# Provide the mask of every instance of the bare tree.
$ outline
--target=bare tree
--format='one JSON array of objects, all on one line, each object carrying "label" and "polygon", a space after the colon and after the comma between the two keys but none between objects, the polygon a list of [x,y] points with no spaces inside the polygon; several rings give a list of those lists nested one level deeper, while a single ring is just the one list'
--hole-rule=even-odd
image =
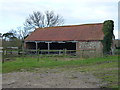
[{"label": "bare tree", "polygon": [[28,34],[29,33],[28,30],[22,27],[17,27],[18,33],[18,38],[24,40],[25,38]]},{"label": "bare tree", "polygon": [[50,27],[62,25],[64,22],[64,21],[63,17],[58,14],[56,14],[52,11],[46,11],[45,14],[43,14],[39,11],[34,12],[36,11],[34,11],[33,14],[28,15],[30,16],[25,20],[24,27],[25,25],[26,29],[30,30],[31,29],[42,27],[40,28],[46,27]]},{"label": "bare tree", "polygon": [[27,29],[35,28],[42,27],[42,26],[44,23],[44,15],[40,12],[36,11],[38,12],[33,12],[33,14],[29,15],[29,17],[25,20],[25,24],[24,24]]},{"label": "bare tree", "polygon": [[46,27],[50,27],[62,25],[64,21],[62,17],[61,16],[57,14],[56,16],[53,11],[47,11],[45,12],[46,18],[45,25]]},{"label": "bare tree", "polygon": [[18,33],[18,37],[21,41],[21,46],[24,51],[24,40],[28,35],[28,30],[27,29],[22,27],[18,27],[17,29],[19,34]]}]

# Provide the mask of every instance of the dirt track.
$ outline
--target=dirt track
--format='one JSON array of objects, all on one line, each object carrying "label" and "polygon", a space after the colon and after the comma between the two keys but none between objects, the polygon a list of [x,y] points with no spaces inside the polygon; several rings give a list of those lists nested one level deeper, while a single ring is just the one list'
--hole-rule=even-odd
[{"label": "dirt track", "polygon": [[18,72],[3,74],[3,80],[2,87],[5,88],[98,88],[102,86],[101,81],[95,78],[92,74],[88,73],[83,73],[76,71],[70,70],[72,71],[68,70],[70,71],[66,70],[64,71],[57,69],[52,69],[48,70],[40,72],[25,72],[27,71],[22,72]]}]

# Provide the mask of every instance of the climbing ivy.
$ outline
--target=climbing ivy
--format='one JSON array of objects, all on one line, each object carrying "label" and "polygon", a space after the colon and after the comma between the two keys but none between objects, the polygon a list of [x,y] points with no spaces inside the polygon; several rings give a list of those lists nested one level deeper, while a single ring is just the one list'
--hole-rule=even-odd
[{"label": "climbing ivy", "polygon": [[112,43],[112,38],[114,34],[113,35],[114,23],[112,20],[106,20],[108,21],[104,21],[103,26],[103,28],[104,38],[102,42],[103,44],[103,53],[105,54],[109,52],[110,52]]}]

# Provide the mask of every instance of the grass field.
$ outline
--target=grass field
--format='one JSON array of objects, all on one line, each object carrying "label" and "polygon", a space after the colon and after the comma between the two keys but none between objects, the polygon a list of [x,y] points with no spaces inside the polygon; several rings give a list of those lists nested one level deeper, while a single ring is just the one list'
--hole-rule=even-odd
[{"label": "grass field", "polygon": [[0,75],[2,72],[2,62],[0,62]]},{"label": "grass field", "polygon": [[37,58],[38,57],[32,57],[28,56],[30,57],[24,57],[26,58],[21,57],[17,57],[14,61],[8,61],[2,64],[2,73],[7,73],[12,72],[21,71],[21,69],[26,69],[24,70],[30,71],[34,70],[34,68],[48,69],[53,68],[64,68],[64,70],[72,69],[82,72],[89,72],[96,76],[97,77],[101,79],[102,79],[103,82],[107,82],[107,86],[104,87],[106,87],[117,88],[118,86],[118,56],[111,56],[96,58],[92,58],[86,59],[74,57],[61,57],[63,56],[55,57],[43,57],[39,58],[39,62]]}]

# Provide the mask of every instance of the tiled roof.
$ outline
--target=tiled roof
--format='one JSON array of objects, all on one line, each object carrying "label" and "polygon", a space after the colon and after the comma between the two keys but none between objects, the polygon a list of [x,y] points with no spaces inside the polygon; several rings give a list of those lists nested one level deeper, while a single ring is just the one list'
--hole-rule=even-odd
[{"label": "tiled roof", "polygon": [[24,40],[26,41],[70,41],[77,40],[75,41],[88,40],[103,40],[104,35],[102,31],[103,24],[102,23],[98,23],[96,24],[87,24],[79,25],[63,26],[52,27],[44,28],[38,28],[30,35]]}]

